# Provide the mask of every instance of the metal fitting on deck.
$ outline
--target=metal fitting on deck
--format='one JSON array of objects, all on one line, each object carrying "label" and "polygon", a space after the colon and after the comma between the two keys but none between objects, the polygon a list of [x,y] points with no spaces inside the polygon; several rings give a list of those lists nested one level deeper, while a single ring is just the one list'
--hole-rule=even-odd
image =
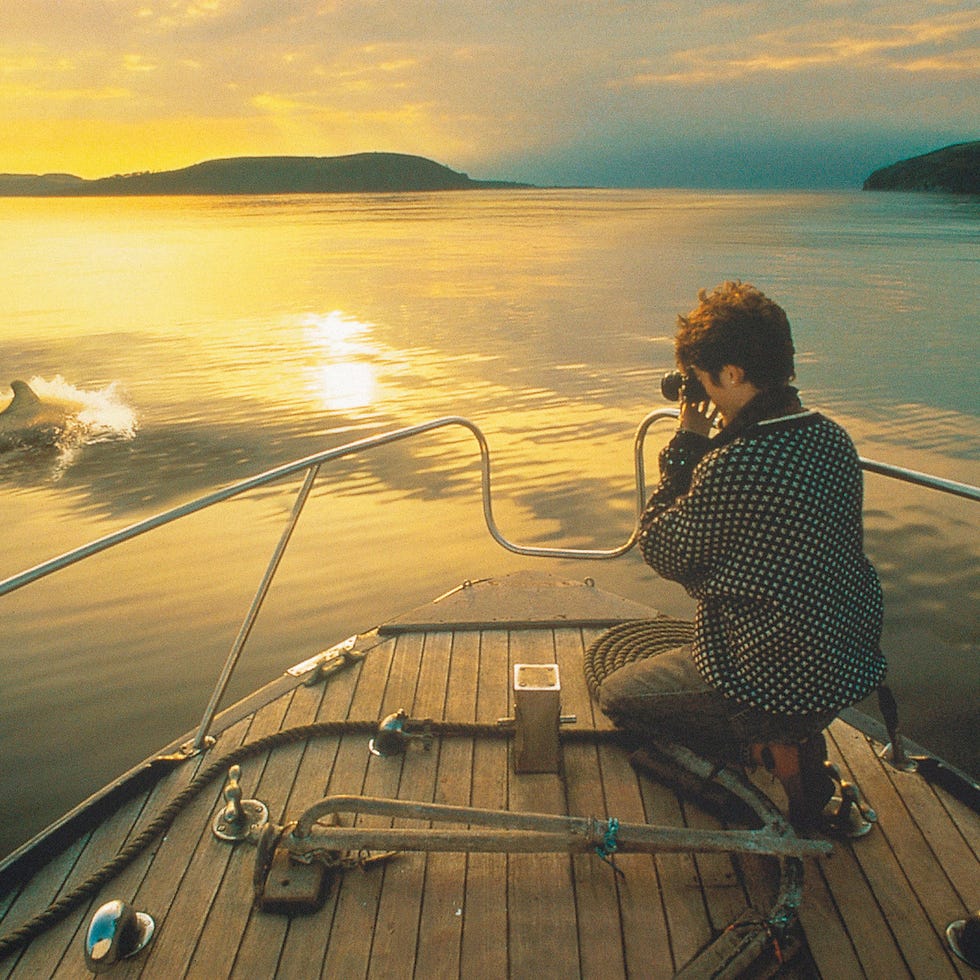
[{"label": "metal fitting on deck", "polygon": [[137,955],[150,941],[155,931],[155,920],[147,913],[135,910],[129,903],[117,899],[104,903],[93,915],[86,933],[84,947],[85,964],[89,971],[96,974],[108,972],[121,960]]},{"label": "metal fitting on deck", "polygon": [[231,765],[223,791],[226,806],[215,817],[212,827],[214,836],[221,840],[232,842],[236,842],[248,839],[255,841],[269,818],[268,807],[257,799],[242,799],[243,794],[240,783],[241,771],[239,765]]},{"label": "metal fitting on deck", "polygon": [[[373,755],[384,758],[404,754],[410,740],[419,740],[425,750],[430,750],[433,738],[428,720],[418,721],[409,719],[404,708],[387,716],[380,722],[377,734],[369,742],[369,750]],[[422,730],[417,732],[408,730],[415,726],[420,726]]]}]

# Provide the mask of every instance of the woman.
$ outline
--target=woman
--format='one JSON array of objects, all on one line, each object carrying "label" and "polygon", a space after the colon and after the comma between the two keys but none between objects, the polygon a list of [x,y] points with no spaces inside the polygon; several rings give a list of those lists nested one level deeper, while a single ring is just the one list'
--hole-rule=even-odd
[{"label": "woman", "polygon": [[[863,552],[861,469],[854,446],[842,428],[822,415],[804,409],[794,388],[793,341],[785,312],[752,285],[729,281],[710,292],[700,291],[698,307],[680,320],[674,346],[679,367],[687,376],[678,432],[660,455],[661,480],[641,516],[640,546],[646,562],[664,577],[679,581],[698,602],[693,644],[626,665],[606,678],[601,689],[602,708],[617,724],[646,734],[665,735],[713,757],[748,760],[751,746],[774,743],[800,746],[803,793],[791,798],[790,818],[798,827],[815,824],[834,787],[822,766],[827,754],[822,731],[842,708],[861,700],[882,682],[886,664],[880,649],[882,606],[879,579]],[[721,431],[710,438],[713,421],[720,415]]]}]

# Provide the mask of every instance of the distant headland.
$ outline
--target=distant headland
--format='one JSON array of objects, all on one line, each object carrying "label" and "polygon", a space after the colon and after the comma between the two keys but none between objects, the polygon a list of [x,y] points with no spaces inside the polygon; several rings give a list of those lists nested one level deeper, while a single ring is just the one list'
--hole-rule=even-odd
[{"label": "distant headland", "polygon": [[940,192],[964,194],[980,194],[980,140],[952,145],[935,151],[901,161],[873,172],[863,183],[863,190],[930,192]]},{"label": "distant headland", "polygon": [[85,179],[69,174],[0,174],[0,196],[63,197],[114,196],[299,194],[434,191],[530,187],[520,183],[477,180],[423,157],[396,153],[373,152],[331,157],[272,156],[217,159],[170,171],[133,173],[96,179]]},{"label": "distant headland", "polygon": [[[532,184],[498,180],[478,180],[422,156],[388,152],[370,152],[339,156],[256,156],[215,159],[174,170],[156,172],[146,171],[88,179],[65,173],[27,174],[0,173],[0,197],[71,197],[381,193],[534,188]],[[875,170],[863,183],[863,190],[980,194],[980,140],[955,144]]]}]

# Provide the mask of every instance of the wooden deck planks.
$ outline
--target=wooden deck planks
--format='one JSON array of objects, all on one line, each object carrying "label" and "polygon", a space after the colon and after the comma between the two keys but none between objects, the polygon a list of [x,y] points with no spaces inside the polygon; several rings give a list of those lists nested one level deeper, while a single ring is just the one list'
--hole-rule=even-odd
[{"label": "wooden deck planks", "polygon": [[[32,944],[27,955],[0,963],[0,977],[85,977],[80,939],[91,910],[109,897],[126,897],[155,914],[160,942],[115,972],[119,977],[531,977],[670,977],[748,905],[766,909],[774,891],[774,861],[701,855],[619,855],[620,876],[594,855],[405,854],[364,874],[350,871],[336,880],[324,907],[310,916],[272,916],[251,909],[254,847],[217,842],[209,831],[222,794],[218,779],[181,813],[169,833],[82,908]],[[863,734],[836,722],[831,753],[880,813],[879,825],[867,839],[837,845],[831,857],[807,863],[800,923],[820,977],[965,977],[973,974],[944,947],[944,926],[970,910],[980,882],[975,814],[915,776],[891,772],[877,759]],[[413,744],[402,758],[369,757],[364,734],[316,738],[249,759],[243,765],[243,789],[268,803],[273,820],[292,819],[326,793],[356,793],[518,810],[618,817],[621,821],[712,827],[717,821],[631,769],[624,752],[608,742],[565,741],[563,774],[514,774],[504,739],[438,738],[430,753]],[[558,662],[561,671],[563,712],[578,714],[578,726],[611,727],[590,699],[580,666],[593,630],[541,629],[405,633],[379,642],[360,665],[313,687],[296,687],[223,733],[219,750],[313,719],[377,719],[404,706],[412,716],[491,722],[512,712],[510,687],[514,662]],[[19,892],[0,901],[4,931],[101,864],[192,776],[197,764],[182,768],[55,860]],[[387,824],[386,818],[363,816],[357,822]]]},{"label": "wooden deck planks", "polygon": [[[369,976],[392,979],[413,976],[419,935],[426,866],[426,854],[410,852],[366,873],[384,877],[371,956]],[[418,634],[404,634],[399,639],[399,652],[408,659],[415,659],[418,682],[412,700],[405,700],[404,705],[412,718],[443,717],[446,694],[452,634],[448,633],[426,634],[417,647],[410,641],[419,639]],[[413,743],[405,754],[397,796],[403,799],[431,801],[435,793],[439,754],[437,746],[425,751],[419,743]],[[417,821],[399,819],[394,821],[394,826],[425,826]],[[373,758],[372,767],[393,766],[395,761]]]},{"label": "wooden deck planks", "polygon": [[[37,872],[10,905],[2,922],[3,931],[5,935],[25,922],[35,913],[45,908],[62,894],[64,882],[87,845],[89,838],[87,834]],[[35,945],[39,945],[46,936],[41,935],[27,949],[13,953],[2,964],[4,977],[10,976],[16,969],[24,976],[31,976]],[[50,930],[61,935],[62,949],[72,931],[70,924],[59,923]]]},{"label": "wooden deck planks", "polygon": [[[932,786],[917,773],[903,773],[886,767],[885,771],[915,828],[906,828],[906,832],[921,837],[921,843],[912,838],[920,860],[937,862],[953,889],[961,911],[968,912],[976,902],[980,887],[980,860],[974,848],[980,845],[980,838],[974,834],[973,847],[951,814],[953,807],[962,805],[948,797],[942,790]],[[948,895],[951,905],[949,911],[956,911],[956,902]]]},{"label": "wooden deck planks", "polygon": [[[473,853],[467,855],[460,960],[460,977],[504,977],[508,975],[509,965],[507,944],[508,924],[507,892],[508,856],[504,854]],[[505,631],[482,631],[478,635],[479,664],[476,693],[476,722],[489,725],[510,713],[507,685],[498,679],[508,671],[508,637]],[[508,782],[508,745],[502,740],[479,739],[474,743],[471,791],[471,805],[478,808],[503,809],[507,806]],[[472,652],[472,645],[462,648]]]},{"label": "wooden deck planks", "polygon": [[[198,866],[180,884],[168,915],[172,933],[182,936],[182,942],[171,940],[159,948],[170,953],[164,964],[153,957],[154,974],[185,977],[214,977],[215,967],[226,974],[231,972],[252,902],[251,882],[254,863],[254,850],[248,845],[231,845],[213,838],[211,823],[216,808],[214,804],[199,826],[200,836],[195,858]],[[242,763],[242,789],[244,798],[273,799],[267,788],[277,789],[277,766],[271,766],[266,780],[266,755],[258,755]],[[249,727],[246,742],[261,738],[281,728],[289,705],[289,697],[279,699],[258,710]],[[220,780],[215,783],[220,793]]]},{"label": "wooden deck planks", "polygon": [[[579,925],[576,913],[571,857],[559,854],[514,854],[508,858],[508,930],[512,974],[534,977],[549,976],[580,977],[579,947]],[[567,812],[565,787],[559,775],[547,773],[510,774],[508,808],[517,811],[559,814]],[[508,685],[515,663],[554,663],[556,654],[552,630],[534,630],[511,634],[507,680]],[[582,923],[586,931],[590,923]]]},{"label": "wooden deck planks", "polygon": [[[583,854],[572,857],[572,865],[578,921],[587,934],[585,942],[580,943],[580,962],[583,976],[626,976],[624,940],[618,901],[617,874],[613,864],[606,863],[593,854]],[[568,812],[577,816],[620,817],[607,808],[599,766],[599,746],[589,742],[567,742],[562,750]],[[562,714],[575,714],[581,726],[592,726],[592,706],[582,667],[583,651],[581,631],[568,629],[555,631],[555,646],[562,690]]]},{"label": "wooden deck planks", "polygon": [[876,897],[902,956],[913,976],[935,978],[960,976],[961,972],[939,935],[937,922],[931,926],[925,908],[935,905],[937,891],[945,902],[954,893],[937,861],[931,861],[931,867],[923,866],[920,852],[928,846],[911,826],[906,809],[883,771],[881,762],[871,752],[866,738],[854,729],[836,725],[832,732],[840,763],[881,813],[876,830],[852,846],[855,857]]},{"label": "wooden deck planks", "polygon": [[[711,939],[711,926],[693,855],[664,853],[655,856],[666,911],[670,949],[676,971],[696,955]],[[676,795],[643,778],[641,784],[647,823],[683,827],[683,811]]]},{"label": "wooden deck planks", "polygon": [[[615,880],[618,897],[626,975],[631,977],[666,978],[674,975],[667,921],[655,856],[641,854],[624,854],[616,857],[616,865],[624,873]],[[607,814],[628,823],[643,823],[646,819],[638,777],[621,750],[607,743],[600,743],[598,747],[598,772]],[[591,699],[586,689],[587,710],[579,713],[579,724],[593,723],[598,730],[610,730],[613,726]],[[588,646],[603,631],[583,629],[581,637],[583,659]],[[574,661],[567,666],[574,670]]]},{"label": "wooden deck planks", "polygon": [[[335,879],[336,907],[322,962],[321,977],[366,977],[375,933],[383,874],[345,875]],[[415,689],[415,676],[406,672],[408,645],[412,644],[412,651],[421,650],[421,639],[417,634],[413,641],[400,636],[392,645],[382,648],[388,655],[386,659],[374,658],[374,650],[363,663],[351,709],[353,718],[377,718],[410,705]],[[401,760],[380,760],[368,755],[365,737],[344,736],[329,787],[330,794],[360,792],[367,796],[396,797],[401,773]],[[356,824],[368,826],[388,825],[384,818],[357,817]]]},{"label": "wooden deck planks", "polygon": [[[284,916],[263,915],[253,910],[248,913],[240,945],[233,955],[231,976],[251,978],[276,975],[281,949],[289,927],[289,919]],[[257,787],[258,797],[269,806],[269,818],[281,824],[291,817],[285,802],[296,802],[292,799],[297,776],[301,769],[307,744],[300,742],[281,747],[270,754],[266,762],[261,781]],[[304,687],[294,691],[283,721],[283,729],[311,724],[315,719],[325,692],[323,687]],[[234,858],[241,866],[236,877],[239,881],[255,867],[255,847],[236,844]]]},{"label": "wooden deck planks", "polygon": [[[144,796],[126,804],[103,824],[96,828],[89,837],[84,848],[66,877],[59,896],[70,892],[116,854],[119,840],[127,836],[146,801]],[[60,963],[70,955],[73,939],[78,932],[83,931],[90,914],[90,909],[99,907],[90,901],[81,904],[55,927],[42,934],[33,944],[30,964],[23,967],[18,966],[11,974],[12,978],[31,980],[37,977],[54,975]],[[72,965],[76,976],[80,965],[77,961]],[[80,940],[76,952],[81,949]]]},{"label": "wooden deck planks", "polygon": [[[426,858],[418,946],[415,964],[415,977],[460,976],[463,919],[467,873],[466,855],[458,853],[431,853]],[[479,634],[471,631],[448,634],[451,649],[445,707],[445,718],[462,721],[474,721],[479,667]],[[459,737],[444,740],[433,747],[438,763],[438,773],[433,792],[433,802],[457,805],[471,805],[474,739]]]},{"label": "wooden deck planks", "polygon": [[[833,892],[825,877],[824,868],[828,862],[840,861],[839,855],[832,855],[820,862],[806,862],[803,892],[799,915],[799,923],[805,934],[807,947],[820,975],[830,978],[858,978],[876,975],[865,971],[855,946],[855,937],[842,920],[840,911],[834,900]],[[862,923],[865,918],[865,909],[855,918]],[[903,967],[899,976],[907,974]]]},{"label": "wooden deck planks", "polygon": [[[671,977],[674,972],[670,951],[670,943],[661,885],[654,856],[642,854],[623,854],[616,858],[617,867],[624,873],[616,881],[620,910],[626,974],[632,977]],[[645,821],[644,807],[637,779],[624,754],[604,744],[598,749],[604,798],[608,812],[625,822],[641,823]]]},{"label": "wooden deck planks", "polygon": [[[193,771],[193,767],[183,767],[163,778],[149,791],[141,793],[121,807],[119,811],[94,831],[83,836],[34,877],[19,893],[13,892],[4,900],[2,929],[5,933],[56,898],[63,896],[114,855],[129,838],[140,831],[149,819],[187,783]],[[78,957],[89,914],[103,902],[105,893],[121,887],[134,892],[156,850],[152,846],[91,899],[81,904],[64,919],[39,937],[32,945],[30,958],[19,966],[17,955],[9,957],[0,968],[0,976],[88,976]]]},{"label": "wooden deck planks", "polygon": [[[282,917],[287,929],[284,945],[279,953],[278,972],[283,977],[314,977],[319,975],[319,969],[324,957],[336,904],[337,888],[333,888],[321,910],[317,914]],[[340,735],[313,739],[306,745],[284,813],[287,819],[292,820],[325,795],[331,787],[332,774],[336,771],[342,740]],[[358,666],[330,675],[323,686],[323,694],[316,717],[316,721],[334,721],[348,716],[362,667]],[[375,650],[378,662],[387,662],[386,650]]]}]

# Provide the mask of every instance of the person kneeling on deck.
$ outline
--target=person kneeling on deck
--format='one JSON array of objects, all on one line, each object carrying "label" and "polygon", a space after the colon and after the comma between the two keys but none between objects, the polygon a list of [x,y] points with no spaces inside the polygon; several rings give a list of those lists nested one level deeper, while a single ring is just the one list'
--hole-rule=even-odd
[{"label": "person kneeling on deck", "polygon": [[[684,377],[678,431],[660,455],[660,482],[642,513],[639,543],[646,562],[664,577],[680,582],[697,601],[693,644],[626,664],[603,679],[601,709],[619,726],[643,734],[670,738],[710,757],[753,763],[783,745],[797,746],[798,776],[792,793],[777,764],[775,768],[790,796],[790,819],[798,828],[814,827],[833,792],[833,782],[825,770],[826,744],[822,733],[840,710],[860,700],[882,683],[886,666],[880,647],[882,600],[878,576],[863,551],[862,476],[856,451],[845,430],[819,413],[804,410],[794,387],[794,347],[785,311],[749,283],[727,282],[709,292],[701,290],[697,307],[679,322],[675,342],[676,361]],[[708,436],[719,413],[721,431]]]}]

